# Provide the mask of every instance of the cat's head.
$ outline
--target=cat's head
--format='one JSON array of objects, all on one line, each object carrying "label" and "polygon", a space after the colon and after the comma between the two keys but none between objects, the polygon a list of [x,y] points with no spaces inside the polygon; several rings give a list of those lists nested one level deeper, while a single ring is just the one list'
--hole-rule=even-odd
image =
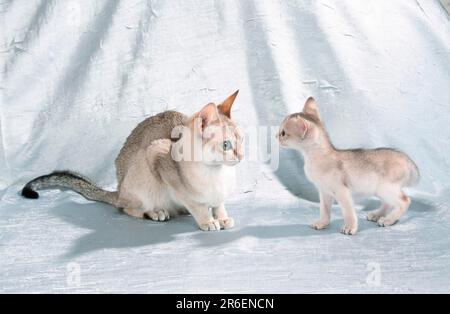
[{"label": "cat's head", "polygon": [[320,144],[322,138],[326,135],[315,99],[311,97],[307,99],[307,100],[301,112],[292,114],[286,117],[281,124],[277,137],[281,146],[286,148],[303,149],[313,145]]},{"label": "cat's head", "polygon": [[230,96],[218,105],[211,103],[205,106],[191,117],[191,130],[193,130],[194,138],[200,144],[194,149],[201,149],[202,153],[202,162],[211,165],[218,165],[222,164],[230,166],[237,164],[243,159],[243,135],[231,117],[231,109],[239,91],[237,91]]}]

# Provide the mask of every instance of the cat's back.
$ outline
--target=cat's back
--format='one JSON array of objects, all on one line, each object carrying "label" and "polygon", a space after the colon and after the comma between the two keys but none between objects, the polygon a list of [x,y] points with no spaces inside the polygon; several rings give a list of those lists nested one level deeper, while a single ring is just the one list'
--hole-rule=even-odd
[{"label": "cat's back", "polygon": [[385,166],[388,164],[401,162],[406,163],[412,162],[408,155],[398,150],[390,148],[377,148],[373,149],[355,149],[345,150],[341,151],[341,155],[346,159],[352,164],[357,165],[362,165],[366,167],[373,167],[375,168]]},{"label": "cat's back", "polygon": [[341,151],[341,156],[344,163],[344,169],[356,178],[363,178],[369,175],[382,178],[390,182],[404,181],[406,185],[412,184],[417,181],[420,175],[418,168],[414,161],[406,154],[398,150],[390,148],[378,148],[374,149],[358,149]]},{"label": "cat's back", "polygon": [[145,147],[151,144],[151,142],[158,139],[171,138],[171,133],[174,128],[178,126],[183,125],[187,117],[183,114],[179,112],[175,111],[165,111],[153,116],[146,119],[137,125],[128,137],[123,148],[137,144]]},{"label": "cat's back", "polygon": [[128,163],[135,155],[139,149],[148,147],[154,140],[161,139],[171,139],[172,130],[178,126],[184,125],[184,124],[188,116],[176,111],[165,111],[148,118],[138,124],[127,138],[125,143],[120,151],[116,161],[116,168],[119,181],[120,182],[123,173],[127,167]]}]

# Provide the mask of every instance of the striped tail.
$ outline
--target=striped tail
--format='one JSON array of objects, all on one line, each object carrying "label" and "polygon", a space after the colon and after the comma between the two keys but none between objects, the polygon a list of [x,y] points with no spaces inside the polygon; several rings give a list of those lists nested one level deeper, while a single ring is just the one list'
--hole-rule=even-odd
[{"label": "striped tail", "polygon": [[107,191],[99,187],[89,179],[77,173],[69,171],[56,171],[50,174],[38,177],[27,183],[22,190],[22,194],[25,198],[36,199],[40,197],[37,190],[55,187],[62,187],[71,189],[90,200],[97,201],[117,206],[118,193],[116,192]]}]

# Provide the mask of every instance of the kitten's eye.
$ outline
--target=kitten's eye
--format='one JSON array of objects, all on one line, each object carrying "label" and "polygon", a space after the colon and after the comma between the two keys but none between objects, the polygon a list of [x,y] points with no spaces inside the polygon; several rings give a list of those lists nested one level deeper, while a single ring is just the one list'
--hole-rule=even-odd
[{"label": "kitten's eye", "polygon": [[286,134],[284,130],[282,130],[280,134],[283,138]]},{"label": "kitten's eye", "polygon": [[226,151],[231,149],[232,148],[232,144],[231,141],[227,140],[223,142],[223,150]]}]

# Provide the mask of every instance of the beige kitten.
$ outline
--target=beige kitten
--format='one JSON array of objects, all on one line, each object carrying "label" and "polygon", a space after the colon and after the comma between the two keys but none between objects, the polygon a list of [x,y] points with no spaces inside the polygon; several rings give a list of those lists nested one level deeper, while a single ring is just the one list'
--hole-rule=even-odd
[{"label": "beige kitten", "polygon": [[[135,217],[164,221],[169,219],[171,215],[184,212],[191,213],[201,230],[216,230],[233,228],[234,220],[228,216],[224,203],[226,197],[234,186],[235,171],[234,166],[243,158],[242,135],[229,115],[238,92],[236,92],[219,105],[209,103],[200,111],[190,117],[174,111],[167,111],[146,119],[135,128],[127,139],[116,160],[118,187],[117,192],[105,191],[83,176],[70,171],[56,172],[32,180],[22,189],[22,195],[28,198],[38,198],[37,189],[53,187],[68,187],[89,199],[104,202],[123,209],[125,213]],[[208,211],[212,207],[212,216]]]},{"label": "beige kitten", "polygon": [[414,185],[419,180],[419,172],[415,163],[404,153],[389,148],[344,150],[336,149],[330,141],[321,119],[316,103],[312,97],[306,101],[302,112],[287,116],[282,123],[277,137],[282,147],[292,148],[301,152],[304,157],[304,168],[307,178],[315,184],[319,191],[320,201],[320,219],[311,225],[316,229],[323,229],[329,226],[330,220],[330,209],[335,198],[338,202],[343,214],[345,223],[340,232],[349,235],[356,234],[358,227],[358,221],[354,207],[352,195],[356,194],[368,196],[376,196],[381,200],[382,204],[380,208],[369,213],[367,219],[378,222],[378,226],[389,226],[395,224],[407,210],[410,204],[410,198],[403,192],[403,188]]}]

